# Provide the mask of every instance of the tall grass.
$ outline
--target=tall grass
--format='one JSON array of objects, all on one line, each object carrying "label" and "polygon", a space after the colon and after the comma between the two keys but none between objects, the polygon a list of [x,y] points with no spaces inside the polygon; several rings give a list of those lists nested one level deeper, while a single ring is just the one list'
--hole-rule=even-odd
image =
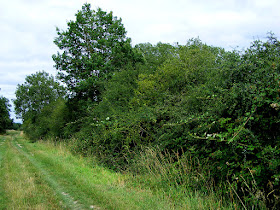
[{"label": "tall grass", "polygon": [[[202,161],[196,158],[193,158],[191,154],[183,151],[171,153],[167,151],[162,152],[159,148],[155,148],[145,147],[139,152],[133,154],[134,158],[130,162],[130,166],[127,171],[131,174],[129,183],[140,188],[147,188],[151,189],[155,192],[163,193],[183,208],[188,209],[266,209],[266,202],[269,202],[264,192],[261,191],[256,182],[252,171],[248,169],[253,179],[247,180],[243,177],[239,180],[242,192],[251,198],[249,201],[244,199],[242,195],[237,193],[233,183],[227,180],[217,186],[212,178],[209,163],[207,161]],[[277,209],[276,205],[271,209]]]},{"label": "tall grass", "polygon": [[[164,207],[167,209],[235,209],[241,207],[237,204],[232,203],[213,190],[214,184],[208,165],[193,157],[187,153],[179,154],[177,151],[172,154],[166,151],[162,153],[158,148],[149,148],[147,147],[137,154],[130,154],[130,156],[134,156],[134,160],[128,160],[129,166],[123,173],[118,175],[117,181],[117,185],[123,188],[131,189],[131,192],[135,191],[142,192],[149,192],[151,193],[150,197],[156,196],[168,201],[169,205]],[[49,143],[43,142],[44,144],[53,145],[65,152],[65,148],[68,148],[67,153],[75,147],[75,142],[70,141],[66,142],[58,142],[54,143],[51,141],[47,142]],[[80,156],[76,153],[82,160],[87,160],[87,163],[92,164],[97,164],[94,156],[87,157],[87,158]]]},{"label": "tall grass", "polygon": [[[267,209],[267,203],[270,202],[268,196],[265,196],[265,194],[260,188],[255,180],[255,178],[251,170],[248,168],[251,178],[250,180],[247,180],[241,175],[240,174],[241,180],[240,179],[241,184],[240,190],[242,193],[241,195],[238,194],[233,186],[234,185],[227,180],[228,186],[230,186],[230,194],[232,198],[233,201],[233,195],[241,203],[244,209]],[[279,202],[275,202],[274,206],[272,206],[268,209],[278,209],[277,206],[278,204],[279,206]],[[247,198],[244,201],[243,197]],[[275,191],[273,190],[270,192],[272,193]],[[276,197],[276,199],[278,199],[279,200],[280,199]],[[242,196],[243,193],[245,196]]]},{"label": "tall grass", "polygon": [[180,155],[179,152],[170,153],[166,151],[164,152],[160,151],[159,148],[143,148],[143,150],[137,154],[130,164],[129,173],[133,173],[133,177],[130,183],[137,185],[140,187],[150,188],[157,192],[161,192],[167,195],[175,202],[180,203],[181,207],[187,209],[234,209],[242,207],[236,202],[232,202],[227,198],[223,197],[222,193],[218,191],[214,191],[215,186],[207,162],[201,162],[198,158],[193,158],[191,154],[182,152]]},{"label": "tall grass", "polygon": [[[50,159],[57,157],[64,162],[64,166],[69,165],[64,170],[71,171],[75,177],[79,177],[87,181],[87,185],[92,187],[97,191],[102,191],[99,187],[106,189],[103,184],[110,185],[111,190],[102,193],[104,197],[109,197],[114,196],[113,200],[119,199],[120,203],[123,199],[119,193],[126,195],[126,202],[131,204],[130,208],[137,208],[134,203],[139,199],[144,203],[140,205],[150,209],[234,209],[240,207],[231,203],[222,197],[213,192],[213,182],[209,171],[206,164],[186,153],[182,155],[178,153],[171,154],[167,152],[162,153],[158,148],[145,148],[133,159],[128,170],[118,173],[110,172],[103,167],[98,166],[94,156],[84,157],[77,154],[74,156],[68,151],[73,150],[74,143],[70,141],[65,142],[61,141],[43,141],[37,143],[46,149],[46,147],[54,152]],[[77,171],[81,171],[81,167],[93,167],[89,170],[95,175],[93,179],[90,174],[81,173],[80,175]],[[161,201],[165,201],[165,205],[162,205]],[[118,189],[112,194],[114,188]],[[149,202],[154,202],[153,205]]]}]

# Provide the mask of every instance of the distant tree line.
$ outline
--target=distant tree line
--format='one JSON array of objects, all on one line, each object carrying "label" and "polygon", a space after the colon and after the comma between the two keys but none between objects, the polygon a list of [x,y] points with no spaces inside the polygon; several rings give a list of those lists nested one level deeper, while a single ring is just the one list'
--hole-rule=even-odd
[{"label": "distant tree line", "polygon": [[58,74],[58,81],[45,72],[39,72],[27,77],[25,83],[17,86],[15,105],[16,113],[23,118],[23,131],[33,140],[55,137],[67,139],[75,138],[75,151],[87,155],[94,155],[101,162],[115,169],[123,169],[128,167],[135,154],[145,147],[157,147],[162,151],[180,151],[181,154],[188,153],[194,157],[208,162],[211,167],[211,174],[217,186],[221,183],[228,181],[242,199],[248,204],[255,202],[256,196],[252,198],[252,191],[244,191],[244,184],[250,185],[256,191],[263,192],[267,208],[279,208],[280,184],[280,149],[280,41],[270,32],[266,41],[255,40],[246,51],[227,51],[223,48],[210,46],[197,39],[191,39],[184,45],[175,45],[160,43],[153,45],[149,43],[139,44],[133,47],[130,39],[126,37],[126,31],[120,19],[100,9],[92,10],[90,4],[86,4],[77,12],[75,21],[69,21],[66,31],[58,29],[54,43],[61,49],[53,58]]}]

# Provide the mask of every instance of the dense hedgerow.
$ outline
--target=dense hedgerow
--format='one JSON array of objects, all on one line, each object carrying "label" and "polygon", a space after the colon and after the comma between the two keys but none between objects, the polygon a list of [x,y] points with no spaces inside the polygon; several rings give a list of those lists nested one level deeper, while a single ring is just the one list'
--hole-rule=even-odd
[{"label": "dense hedgerow", "polygon": [[[69,21],[67,31],[59,31],[55,43],[63,52],[53,56],[61,80],[66,83],[68,97],[57,97],[47,103],[41,101],[35,118],[24,119],[23,127],[25,131],[36,136],[73,137],[74,151],[87,155],[93,155],[105,164],[115,169],[128,169],[144,148],[157,148],[157,151],[168,154],[176,154],[170,163],[175,164],[188,154],[206,164],[205,174],[210,174],[215,186],[225,185],[223,194],[233,193],[244,205],[258,207],[258,203],[264,203],[269,208],[279,208],[280,150],[280,42],[270,33],[266,41],[255,40],[246,51],[227,51],[221,48],[209,46],[196,39],[192,39],[185,45],[174,45],[159,43],[157,45],[141,44],[132,47],[121,20],[99,9],[96,13],[90,9],[90,5],[86,4],[76,15],[76,21]],[[89,31],[92,27],[97,30]]]},{"label": "dense hedgerow", "polygon": [[[279,142],[280,134],[279,124],[280,94],[279,41],[271,35],[266,42],[255,41],[249,49],[244,52],[230,52],[203,44],[198,40],[192,40],[185,46],[177,46],[173,53],[153,71],[143,71],[145,64],[137,69],[128,69],[115,75],[107,85],[107,89],[103,96],[103,101],[93,108],[88,121],[84,123],[84,128],[77,134],[79,149],[85,153],[89,151],[95,155],[99,154],[102,161],[116,168],[127,167],[127,160],[134,158],[129,156],[131,150],[136,151],[143,146],[158,146],[161,150],[178,151],[182,149],[190,153],[195,157],[208,162],[211,166],[211,174],[217,184],[228,181],[242,200],[249,205],[253,203],[258,203],[258,199],[263,200],[269,208],[276,207],[279,203]],[[158,46],[154,46],[154,52]],[[146,63],[146,67],[152,64]]]}]

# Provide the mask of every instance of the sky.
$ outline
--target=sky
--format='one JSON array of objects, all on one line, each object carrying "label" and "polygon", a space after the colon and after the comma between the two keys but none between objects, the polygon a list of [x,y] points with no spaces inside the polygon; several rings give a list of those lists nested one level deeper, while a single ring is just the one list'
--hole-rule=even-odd
[{"label": "sky", "polygon": [[[0,96],[4,96],[10,100],[15,99],[15,91],[18,84],[23,84],[26,76],[43,70],[55,76],[57,72],[53,66],[54,64],[52,57],[58,50],[53,41],[56,36],[56,28],[67,29],[67,21],[75,20],[75,15],[85,2],[90,3],[93,9],[100,8],[108,12],[113,11],[113,15],[121,18],[127,32],[127,36],[131,38],[133,45],[148,42],[155,44],[159,42],[186,44],[189,39],[199,37],[205,44],[221,47],[230,50],[237,49],[241,50],[249,47],[251,42],[257,39],[265,40],[268,32],[273,32],[276,37],[280,38],[280,0],[143,0],[139,1],[129,0],[18,0],[5,1],[0,0]],[[15,120],[15,115],[11,111],[11,115]]]}]

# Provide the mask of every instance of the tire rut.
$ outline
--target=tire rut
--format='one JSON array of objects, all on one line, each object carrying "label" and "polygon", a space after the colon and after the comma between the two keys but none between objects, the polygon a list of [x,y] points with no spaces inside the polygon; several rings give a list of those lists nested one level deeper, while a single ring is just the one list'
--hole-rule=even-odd
[{"label": "tire rut", "polygon": [[43,178],[53,190],[62,201],[62,203],[61,203],[65,208],[70,209],[91,209],[91,207],[86,208],[85,206],[81,204],[76,200],[64,189],[62,185],[58,183],[54,177],[46,170],[43,167],[41,163],[33,158],[33,154],[28,154],[28,152],[24,151],[24,146],[20,144],[15,140],[17,139],[11,139],[12,146],[30,162],[42,175]]}]

